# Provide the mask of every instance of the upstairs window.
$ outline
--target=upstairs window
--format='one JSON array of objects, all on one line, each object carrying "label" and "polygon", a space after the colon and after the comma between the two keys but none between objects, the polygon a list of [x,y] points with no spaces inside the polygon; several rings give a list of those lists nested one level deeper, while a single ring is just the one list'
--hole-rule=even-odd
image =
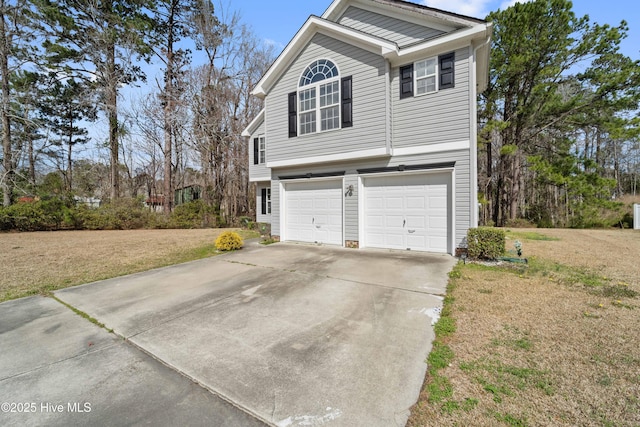
[{"label": "upstairs window", "polygon": [[288,104],[289,112],[288,118],[289,122],[289,137],[327,131],[352,126],[352,93],[351,76],[340,78],[339,71],[334,63],[326,59],[321,59],[313,62],[304,71],[299,81],[297,91],[289,94]]},{"label": "upstairs window", "polygon": [[454,51],[437,57],[428,58],[405,66],[400,67],[400,99],[409,97],[427,94],[454,87],[454,70],[455,56]]},{"label": "upstairs window", "polygon": [[436,58],[430,58],[425,60],[416,62],[415,65],[416,95],[418,95],[435,92],[437,91],[437,62]]},{"label": "upstairs window", "polygon": [[253,165],[263,164],[267,163],[266,162],[266,141],[264,136],[261,135],[253,139]]},{"label": "upstairs window", "polygon": [[260,135],[259,140],[259,164],[265,164],[266,162],[266,146],[265,137]]}]

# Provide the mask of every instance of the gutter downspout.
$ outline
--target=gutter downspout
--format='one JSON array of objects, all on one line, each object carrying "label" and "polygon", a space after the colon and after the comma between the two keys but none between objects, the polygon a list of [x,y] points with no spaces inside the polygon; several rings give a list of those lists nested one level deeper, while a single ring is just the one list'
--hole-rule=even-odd
[{"label": "gutter downspout", "polygon": [[387,155],[392,156],[392,147],[391,124],[392,119],[391,100],[391,67],[389,59],[385,59],[385,135],[386,151]]},{"label": "gutter downspout", "polygon": [[477,116],[478,112],[477,103],[477,70],[476,66],[477,62],[477,51],[491,42],[491,35],[489,35],[485,41],[473,49],[472,62],[473,60],[473,77],[470,79],[472,99],[471,106],[471,133],[470,137],[471,142],[470,153],[470,176],[472,184],[476,184],[470,186],[470,227],[474,228],[478,226],[479,218],[478,189],[478,167],[477,160],[478,120]]}]

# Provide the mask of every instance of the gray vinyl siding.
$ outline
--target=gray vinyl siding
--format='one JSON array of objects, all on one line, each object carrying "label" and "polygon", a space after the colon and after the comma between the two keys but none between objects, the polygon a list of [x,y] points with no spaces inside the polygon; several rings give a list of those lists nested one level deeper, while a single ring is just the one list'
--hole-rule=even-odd
[{"label": "gray vinyl siding", "polygon": [[[254,139],[260,135],[264,135],[266,138],[265,131],[265,125],[263,121],[260,125],[250,137],[248,142],[249,144],[249,172],[250,180],[254,180],[263,178],[268,180],[271,174],[270,169],[266,167],[266,163],[262,164],[254,164]],[[267,161],[268,159],[268,148],[268,142],[265,138]]]},{"label": "gray vinyl siding", "polygon": [[[344,211],[345,209],[344,220],[345,227],[344,232],[345,240],[354,241],[359,241],[359,216],[358,193],[358,176],[355,174],[350,174],[345,176],[344,182],[345,188]],[[347,194],[347,190],[351,184],[353,187],[353,191],[351,194]]]},{"label": "gray vinyl siding", "polygon": [[351,6],[346,11],[338,21],[339,24],[391,41],[402,47],[436,37],[444,33],[442,31],[424,26],[379,14]]},{"label": "gray vinyl siding", "polygon": [[428,94],[401,99],[399,93],[399,67],[393,67],[392,72],[391,92],[392,112],[392,142],[394,148],[401,148],[441,143],[466,141],[470,140],[471,123],[470,113],[469,56],[470,47],[455,50],[455,87]]},{"label": "gray vinyl siding", "polygon": [[280,181],[274,176],[271,182],[271,190],[272,210],[271,233],[274,236],[281,236],[280,225],[280,185]]},{"label": "gray vinyl siding", "polygon": [[[354,162],[337,162],[329,164],[286,168],[279,168],[273,172],[272,189],[272,234],[281,236],[280,229],[279,195],[277,192],[279,176],[296,175],[311,173],[339,173],[344,172],[344,190],[345,194],[344,207],[345,240],[359,241],[359,210],[358,177],[367,175],[358,175],[358,169],[385,167],[393,167],[401,165],[431,164],[455,161],[455,216],[453,220],[455,225],[455,247],[459,247],[463,242],[470,224],[470,150],[458,150],[454,151],[407,156],[396,156],[386,159],[373,160]],[[353,191],[352,195],[346,194],[349,185],[353,185]]]},{"label": "gray vinyl siding", "polygon": [[[268,161],[278,161],[307,158],[316,156],[333,155],[385,147],[385,60],[380,56],[322,34],[316,34],[268,94],[265,101],[268,143]],[[330,59],[337,65],[341,77],[352,76],[353,88],[353,127],[300,136],[288,138],[288,94],[298,89],[299,78],[306,67],[316,59]]]},{"label": "gray vinyl siding", "polygon": [[[262,214],[262,189],[266,188],[270,188],[270,184],[269,180],[264,182],[258,182],[256,186],[256,222],[268,223],[272,223],[272,214]],[[273,209],[273,197],[272,199],[272,211]]]}]

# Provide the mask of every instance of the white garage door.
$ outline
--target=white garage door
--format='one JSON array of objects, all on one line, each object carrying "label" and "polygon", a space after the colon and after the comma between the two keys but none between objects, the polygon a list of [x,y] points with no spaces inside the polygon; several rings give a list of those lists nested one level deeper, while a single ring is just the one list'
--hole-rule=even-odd
[{"label": "white garage door", "polygon": [[285,215],[284,220],[285,240],[324,243],[342,245],[342,216],[342,180],[296,183],[285,184]]},{"label": "white garage door", "polygon": [[371,247],[398,249],[406,249],[435,252],[448,252],[449,220],[448,197],[450,182],[450,174],[421,174],[417,175],[376,177],[365,178],[364,214],[365,245]]}]

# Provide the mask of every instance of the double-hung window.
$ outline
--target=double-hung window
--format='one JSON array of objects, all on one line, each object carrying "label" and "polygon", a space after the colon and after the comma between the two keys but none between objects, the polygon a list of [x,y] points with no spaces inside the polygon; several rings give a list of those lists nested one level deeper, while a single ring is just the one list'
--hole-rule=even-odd
[{"label": "double-hung window", "polygon": [[261,191],[261,211],[262,215],[267,215],[271,214],[272,207],[271,200],[271,189],[269,188],[262,188]]},{"label": "double-hung window", "polygon": [[451,52],[437,57],[433,57],[418,61],[414,63],[399,67],[400,99],[433,93],[438,91],[455,87],[455,53]]},{"label": "double-hung window", "polygon": [[259,164],[265,164],[266,162],[266,146],[265,137],[260,135],[259,140]]},{"label": "double-hung window", "polygon": [[300,80],[298,93],[299,107],[299,134],[302,135],[335,129],[340,127],[340,89],[339,72],[334,63],[326,59],[321,59],[314,62],[307,67]]},{"label": "double-hung window", "polygon": [[340,128],[340,85],[338,80],[332,82],[320,85],[320,102],[321,124],[321,130],[328,130]]},{"label": "double-hung window", "polygon": [[430,58],[415,63],[416,94],[419,95],[437,91],[437,58]]},{"label": "double-hung window", "polygon": [[253,143],[253,165],[263,164],[267,163],[266,162],[266,141],[264,135],[259,135],[258,137],[254,138]]},{"label": "double-hung window", "polygon": [[317,100],[316,87],[313,87],[299,92],[300,114],[300,134],[302,135],[316,132],[317,127],[316,122],[317,124],[316,115],[317,105],[316,98]]},{"label": "double-hung window", "polygon": [[352,126],[352,84],[351,76],[340,78],[338,68],[331,60],[321,59],[313,62],[304,71],[299,82],[297,91],[289,94],[289,137],[304,135]]}]

